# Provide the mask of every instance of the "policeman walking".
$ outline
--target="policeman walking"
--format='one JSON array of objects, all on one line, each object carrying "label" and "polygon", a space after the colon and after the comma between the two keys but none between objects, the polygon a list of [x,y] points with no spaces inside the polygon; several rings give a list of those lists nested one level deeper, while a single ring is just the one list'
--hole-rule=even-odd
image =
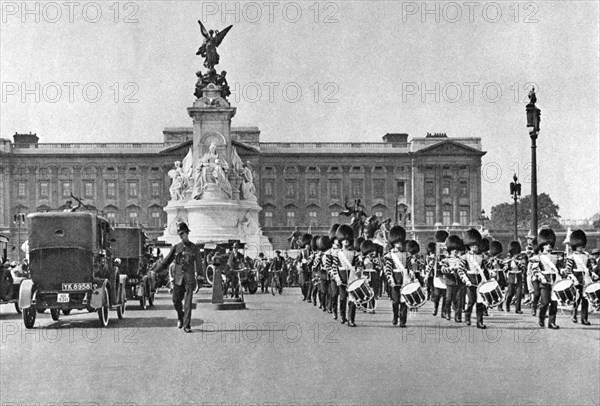
[{"label": "policeman walking", "polygon": [[161,261],[157,264],[156,272],[174,262],[175,264],[172,276],[173,284],[172,298],[178,318],[178,328],[183,328],[186,333],[192,332],[191,327],[192,299],[196,284],[196,269],[200,269],[202,262],[200,248],[188,239],[190,230],[185,222],[180,222],[177,227],[177,231],[181,239],[181,242],[172,247],[168,255]]}]

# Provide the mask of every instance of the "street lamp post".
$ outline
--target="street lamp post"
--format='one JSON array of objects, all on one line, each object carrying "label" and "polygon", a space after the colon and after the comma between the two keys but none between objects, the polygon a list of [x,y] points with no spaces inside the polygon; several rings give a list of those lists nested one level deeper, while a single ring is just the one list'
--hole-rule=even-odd
[{"label": "street lamp post", "polygon": [[510,183],[510,191],[514,201],[514,212],[515,216],[514,231],[514,240],[518,242],[518,199],[521,195],[521,185],[518,181],[517,174],[516,176],[516,172],[513,177],[513,182]]},{"label": "street lamp post", "polygon": [[536,149],[537,147],[536,142],[540,128],[541,114],[541,110],[535,106],[537,99],[535,94],[535,90],[533,87],[529,94],[530,103],[526,105],[527,123],[527,127],[533,128],[530,132],[531,144],[531,163],[532,167],[531,180],[532,214],[531,225],[531,231],[533,235],[537,235],[538,225],[537,184],[537,170]]},{"label": "street lamp post", "polygon": [[18,213],[14,215],[14,223],[17,224],[18,230],[17,237],[17,241],[18,247],[17,245],[18,262],[20,262],[21,258],[20,251],[21,253],[21,246],[20,242],[21,232],[21,224],[25,224],[25,216],[27,216],[23,213]]}]

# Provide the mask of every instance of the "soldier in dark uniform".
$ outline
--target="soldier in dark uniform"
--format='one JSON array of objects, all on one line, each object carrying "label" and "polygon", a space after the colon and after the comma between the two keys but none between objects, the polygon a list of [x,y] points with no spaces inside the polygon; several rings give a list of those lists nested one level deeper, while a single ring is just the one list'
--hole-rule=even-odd
[{"label": "soldier in dark uniform", "polygon": [[[279,279],[279,294],[281,294],[283,289],[283,270],[285,266],[285,259],[281,255],[281,251],[275,251],[276,255],[272,260],[269,269],[269,274],[272,276],[277,276]],[[269,278],[269,284],[272,282]],[[273,293],[274,296],[274,292]]]},{"label": "soldier in dark uniform", "polygon": [[329,276],[327,272],[327,267],[326,262],[327,252],[331,247],[331,239],[327,236],[323,236],[318,239],[317,246],[320,252],[319,271],[319,296],[321,307],[324,313],[328,310],[329,298],[329,282],[330,284]]},{"label": "soldier in dark uniform", "polygon": [[400,327],[405,328],[407,320],[408,310],[407,304],[401,296],[401,289],[409,283],[411,278],[408,268],[408,255],[404,250],[404,246],[406,238],[406,232],[404,228],[400,226],[395,226],[390,229],[389,236],[389,242],[391,246],[391,250],[384,256],[384,267],[390,290],[390,294],[392,301],[393,325],[397,325],[400,319]]},{"label": "soldier in dark uniform", "polygon": [[310,301],[309,292],[310,283],[311,275],[310,263],[311,257],[311,250],[312,234],[303,234],[301,242],[302,246],[302,250],[300,252],[296,261],[297,269],[299,273],[298,278],[298,282],[300,285],[303,301]]},{"label": "soldier in dark uniform", "polygon": [[177,225],[177,231],[181,239],[181,242],[172,247],[169,253],[163,260],[159,262],[155,270],[157,272],[161,269],[168,266],[174,261],[172,298],[178,318],[178,328],[183,328],[186,333],[191,332],[192,299],[196,284],[196,269],[201,269],[202,259],[199,247],[190,241],[188,237],[190,231],[186,223],[182,222]]},{"label": "soldier in dark uniform", "polygon": [[522,314],[521,307],[522,295],[523,279],[527,266],[527,254],[521,253],[522,247],[518,241],[512,241],[509,245],[508,256],[505,261],[504,268],[507,273],[507,281],[508,287],[506,299],[506,312],[510,312],[510,307],[513,297],[516,297],[515,302],[515,314]]},{"label": "soldier in dark uniform", "polygon": [[558,302],[557,298],[551,289],[560,273],[556,265],[557,261],[557,257],[551,253],[555,245],[556,239],[554,231],[549,228],[541,228],[538,233],[536,253],[530,260],[532,272],[532,279],[540,282],[540,294],[539,323],[540,327],[545,327],[545,323],[546,313],[549,313],[548,327],[551,329],[560,329],[556,322]]}]

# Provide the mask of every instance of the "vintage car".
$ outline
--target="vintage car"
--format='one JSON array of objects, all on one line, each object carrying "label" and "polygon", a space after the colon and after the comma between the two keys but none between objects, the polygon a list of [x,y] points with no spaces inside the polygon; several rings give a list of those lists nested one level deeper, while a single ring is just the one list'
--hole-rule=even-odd
[{"label": "vintage car", "polygon": [[111,233],[111,247],[116,266],[118,267],[119,274],[127,276],[126,287],[126,291],[127,299],[138,300],[142,309],[146,309],[147,304],[153,307],[156,290],[156,275],[154,271],[149,270],[149,262],[152,255],[148,252],[147,237],[143,230],[138,227],[115,227]]},{"label": "vintage car", "polygon": [[9,238],[2,235],[0,235],[0,264],[4,264],[0,268],[0,304],[8,304],[13,303],[17,312],[18,313],[22,313],[18,303],[19,299],[19,291],[22,281],[28,278],[29,274],[27,266],[23,266],[16,263],[16,261],[8,262],[8,256],[7,258]]},{"label": "vintage car", "polygon": [[102,328],[109,324],[109,310],[116,309],[118,318],[122,319],[126,309],[126,275],[120,275],[114,266],[110,243],[110,226],[106,219],[94,213],[84,212],[47,212],[28,215],[29,227],[30,271],[31,279],[24,280],[20,285],[19,304],[22,310],[25,327],[29,329],[34,327],[37,312],[49,309],[53,320],[58,320],[60,311],[67,315],[74,309],[81,310],[96,311]]}]

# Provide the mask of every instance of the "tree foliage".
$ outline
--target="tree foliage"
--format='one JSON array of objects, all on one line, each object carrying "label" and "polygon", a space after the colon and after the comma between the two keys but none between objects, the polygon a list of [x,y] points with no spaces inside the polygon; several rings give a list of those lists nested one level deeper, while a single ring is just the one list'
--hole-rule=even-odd
[{"label": "tree foliage", "polygon": [[[562,228],[559,222],[560,217],[559,212],[559,206],[553,202],[549,195],[545,193],[538,194],[538,227],[546,225],[554,229],[558,229]],[[491,228],[499,230],[512,230],[514,227],[515,214],[514,213],[514,202],[509,203],[502,203],[492,207],[491,212]],[[517,216],[518,224],[519,229],[529,229],[531,224],[531,195],[527,195],[518,202]]]}]

